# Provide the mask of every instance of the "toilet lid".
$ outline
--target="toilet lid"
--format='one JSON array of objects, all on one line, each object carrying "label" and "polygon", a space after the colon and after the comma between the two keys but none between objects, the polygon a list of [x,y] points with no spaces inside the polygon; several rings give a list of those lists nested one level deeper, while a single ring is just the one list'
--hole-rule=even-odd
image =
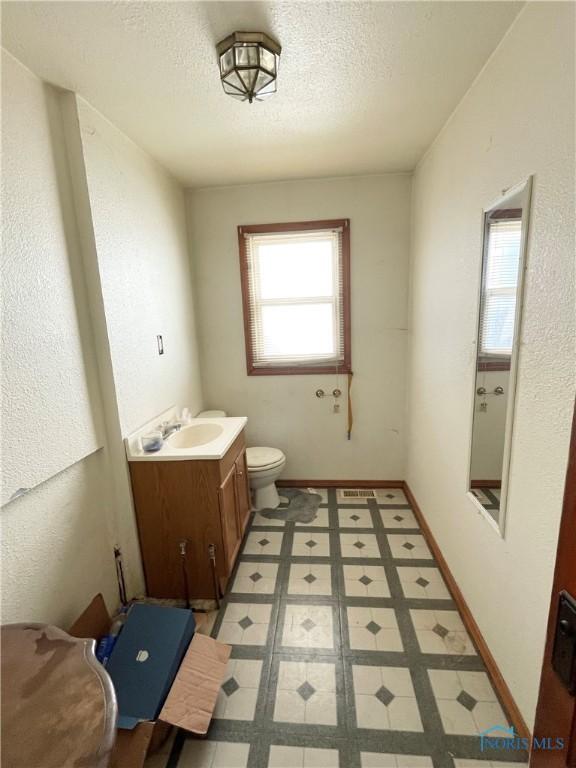
[{"label": "toilet lid", "polygon": [[280,463],[285,458],[283,452],[278,449],[266,447],[248,447],[246,451],[247,464],[249,468],[261,468]]}]

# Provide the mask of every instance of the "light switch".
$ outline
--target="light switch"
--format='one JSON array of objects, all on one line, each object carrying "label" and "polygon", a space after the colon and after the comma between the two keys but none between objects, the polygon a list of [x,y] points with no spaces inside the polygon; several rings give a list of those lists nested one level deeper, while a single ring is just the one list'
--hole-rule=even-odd
[{"label": "light switch", "polygon": [[163,356],[164,352],[163,339],[162,335],[157,335],[158,354]]}]

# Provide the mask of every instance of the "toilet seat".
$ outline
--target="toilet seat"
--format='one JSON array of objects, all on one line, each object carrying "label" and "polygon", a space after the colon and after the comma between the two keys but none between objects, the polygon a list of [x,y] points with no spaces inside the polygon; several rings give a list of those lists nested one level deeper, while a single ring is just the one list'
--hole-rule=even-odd
[{"label": "toilet seat", "polygon": [[275,469],[279,468],[283,466],[286,461],[283,460],[277,463],[257,468],[248,467],[248,471],[250,475],[254,475],[263,474]]},{"label": "toilet seat", "polygon": [[246,451],[247,466],[250,473],[264,472],[276,468],[285,462],[285,457],[282,451],[278,449],[266,447],[248,447]]}]

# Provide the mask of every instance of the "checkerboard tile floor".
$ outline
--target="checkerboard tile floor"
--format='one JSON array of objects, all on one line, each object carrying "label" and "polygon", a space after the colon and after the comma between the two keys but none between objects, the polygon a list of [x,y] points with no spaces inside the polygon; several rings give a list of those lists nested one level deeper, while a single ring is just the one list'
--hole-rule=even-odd
[{"label": "checkerboard tile floor", "polygon": [[471,491],[474,496],[478,499],[484,508],[492,517],[497,522],[499,522],[501,489],[484,487],[485,488],[473,488]]},{"label": "checkerboard tile floor", "polygon": [[322,501],[317,519],[308,525],[272,520],[254,514],[227,594],[212,630],[213,636],[232,645],[232,653],[210,730],[205,740],[178,730],[170,750],[154,757],[154,768],[292,768],[314,766],[349,768],[488,768],[526,764],[525,753],[509,754],[482,753],[479,733],[489,727],[509,724],[424,537],[401,489],[379,489],[374,499],[350,498],[337,489],[321,489]]}]

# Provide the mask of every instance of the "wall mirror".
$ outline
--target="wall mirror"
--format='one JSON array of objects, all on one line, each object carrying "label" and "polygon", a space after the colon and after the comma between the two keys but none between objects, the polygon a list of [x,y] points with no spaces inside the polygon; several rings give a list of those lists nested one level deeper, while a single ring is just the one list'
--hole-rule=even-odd
[{"label": "wall mirror", "polygon": [[531,177],[524,182],[506,191],[499,200],[484,211],[482,260],[478,309],[478,322],[468,490],[470,499],[484,515],[503,537],[507,495],[508,473],[513,422],[516,373],[520,324],[522,308],[522,290],[528,229],[531,189]]}]

